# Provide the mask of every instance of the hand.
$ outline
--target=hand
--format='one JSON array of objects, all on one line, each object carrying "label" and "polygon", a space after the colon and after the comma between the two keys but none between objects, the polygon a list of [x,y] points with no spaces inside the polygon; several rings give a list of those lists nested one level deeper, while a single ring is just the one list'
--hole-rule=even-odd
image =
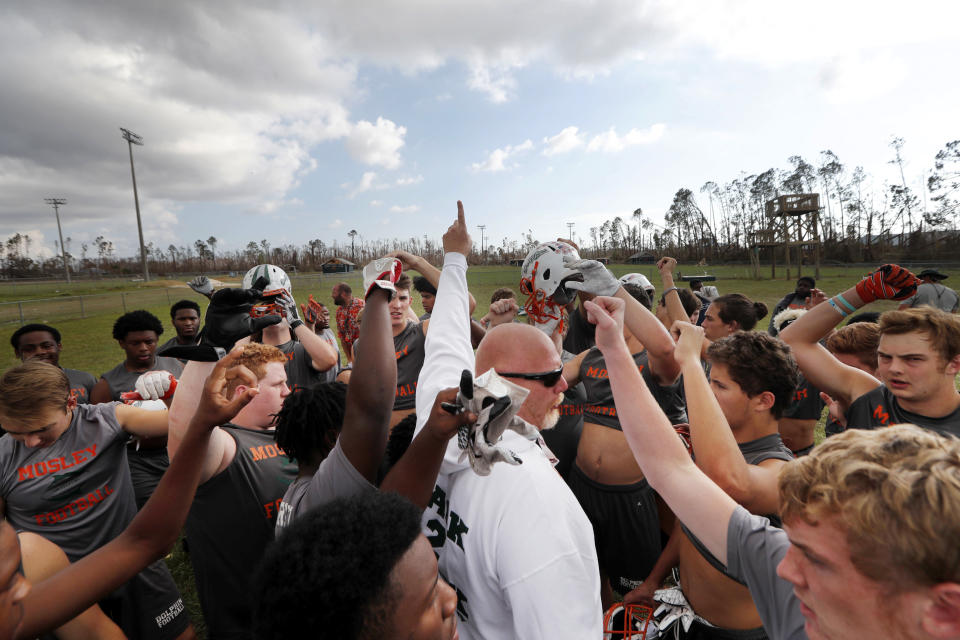
[{"label": "hand", "polygon": [[804,306],[806,310],[811,310],[816,306],[826,301],[827,298],[823,291],[815,288],[811,290],[809,297],[806,298]]},{"label": "hand", "polygon": [[250,316],[250,311],[254,305],[262,296],[262,288],[255,286],[249,289],[229,288],[221,289],[215,292],[207,309],[200,344],[226,350],[231,348],[236,341],[281,321],[281,317],[276,315],[254,318]]},{"label": "hand", "polygon": [[564,285],[567,289],[585,292],[601,296],[612,296],[618,291],[621,285],[619,281],[602,263],[594,260],[578,260],[564,263],[568,269],[580,272],[583,276],[583,283],[575,280],[567,280]]},{"label": "hand", "polygon": [[898,265],[887,264],[880,267],[862,280],[856,286],[856,292],[864,303],[869,303],[878,299],[904,300],[914,294],[920,281],[912,272]]},{"label": "hand", "polygon": [[682,364],[686,363],[695,362],[699,363],[704,337],[704,332],[703,328],[684,321],[675,321],[672,326],[670,332],[676,342],[676,347],[674,351],[674,357],[677,362]]},{"label": "hand", "polygon": [[196,292],[209,298],[213,295],[213,284],[206,275],[200,275],[189,281],[188,286]]},{"label": "hand", "polygon": [[513,322],[519,312],[519,308],[514,298],[507,298],[498,300],[492,303],[489,308],[488,314],[484,316],[483,321],[487,322],[490,328],[504,324]]},{"label": "hand", "polygon": [[135,385],[135,391],[122,394],[122,400],[166,400],[172,397],[177,387],[177,381],[173,374],[166,371],[148,371],[137,378]]},{"label": "hand", "polygon": [[671,257],[663,257],[658,261],[656,265],[662,276],[670,274],[671,278],[677,264],[677,260]]},{"label": "hand", "polygon": [[[210,428],[223,424],[233,419],[259,392],[257,377],[245,366],[236,363],[244,350],[238,347],[234,349],[217,363],[205,382],[198,407],[191,420]],[[235,394],[233,398],[226,398],[223,391],[234,380],[247,387],[243,393]]]},{"label": "hand", "polygon": [[596,325],[595,343],[606,356],[608,350],[612,350],[620,348],[626,350],[626,344],[623,337],[623,320],[625,305],[624,301],[618,298],[606,297],[598,297],[588,301],[584,301],[584,307],[587,311],[587,320]]},{"label": "hand", "polygon": [[653,598],[655,592],[659,589],[659,585],[655,584],[652,580],[647,579],[638,587],[627,593],[623,599],[623,604],[636,604],[648,606],[654,609],[658,607],[660,603],[656,602]]},{"label": "hand", "polygon": [[443,236],[442,240],[445,253],[453,252],[460,253],[465,256],[469,255],[472,249],[472,241],[467,230],[462,202],[458,200],[457,205],[458,209],[457,220],[451,225]]},{"label": "hand", "polygon": [[829,418],[843,426],[844,428],[847,426],[847,422],[843,408],[837,400],[834,400],[831,396],[824,392],[820,392],[820,398],[828,408]]},{"label": "hand", "polygon": [[458,388],[443,389],[438,393],[425,426],[429,433],[445,443],[452,437],[458,433],[460,426],[473,424],[477,421],[478,417],[475,413],[463,410],[457,413],[452,413],[442,407],[443,404],[460,406],[457,404]]},{"label": "hand", "polygon": [[304,324],[313,331],[315,326],[321,320],[323,308],[313,297],[310,293],[307,304],[299,304],[303,315]]},{"label": "hand", "polygon": [[366,300],[377,289],[386,291],[388,301],[393,299],[396,294],[395,284],[402,274],[402,261],[395,257],[388,256],[371,261],[365,266],[362,273]]},{"label": "hand", "polygon": [[299,315],[298,306],[289,290],[283,289],[281,293],[275,298],[278,305],[283,310],[283,314],[290,326],[291,330],[295,330],[298,327],[304,324]]},{"label": "hand", "polygon": [[395,250],[385,255],[388,257],[392,257],[400,260],[403,271],[412,270],[419,271],[418,264],[421,259],[421,257],[403,250]]}]

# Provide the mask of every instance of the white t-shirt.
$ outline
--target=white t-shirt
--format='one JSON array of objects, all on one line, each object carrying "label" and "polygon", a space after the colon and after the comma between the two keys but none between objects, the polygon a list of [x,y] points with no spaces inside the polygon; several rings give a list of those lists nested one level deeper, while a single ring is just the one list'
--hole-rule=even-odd
[{"label": "white t-shirt", "polygon": [[[458,598],[457,610],[460,635],[464,640],[492,639],[554,640],[558,638],[601,638],[602,630],[599,573],[592,528],[577,500],[537,444],[507,430],[501,441],[524,461],[522,465],[495,464],[489,476],[479,476],[465,463],[458,463],[457,438],[451,440],[432,499],[424,514],[424,532],[438,556],[441,575],[455,588]],[[469,335],[465,260],[461,254],[447,254],[438,288],[417,395],[418,430],[423,427],[438,390],[458,385],[462,369],[475,370]]]}]

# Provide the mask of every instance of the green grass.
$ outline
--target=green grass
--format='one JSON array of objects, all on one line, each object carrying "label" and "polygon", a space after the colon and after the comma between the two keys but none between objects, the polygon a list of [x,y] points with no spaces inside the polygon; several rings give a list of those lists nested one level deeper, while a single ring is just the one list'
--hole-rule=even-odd
[{"label": "green grass", "polygon": [[[23,305],[27,322],[43,322],[56,326],[63,335],[62,366],[93,372],[97,375],[110,369],[122,359],[123,353],[111,336],[113,321],[123,313],[121,294],[125,296],[128,310],[144,308],[158,316],[166,329],[164,339],[174,335],[169,316],[170,301],[186,298],[197,300],[205,308],[206,299],[187,288],[165,289],[172,285],[183,284],[173,281],[139,283],[128,280],[78,281],[71,285],[52,283],[21,285],[0,284],[0,302],[61,298],[53,302],[30,302]],[[690,275],[707,272],[718,277],[717,285],[721,293],[739,292],[766,304],[771,311],[780,298],[793,289],[796,275],[789,280],[783,280],[784,270],[778,269],[779,279],[753,280],[749,265],[721,266],[703,268],[682,264],[677,271]],[[478,302],[475,318],[486,313],[491,293],[499,287],[509,287],[518,293],[519,270],[514,267],[492,266],[473,266],[468,272],[469,287]],[[189,559],[179,542],[167,560],[200,636],[206,636]],[[356,293],[363,291],[360,273],[321,277],[317,274],[298,275],[291,279],[298,301],[305,302],[309,294],[331,306],[331,287],[340,280],[348,282]],[[822,269],[818,287],[831,295],[856,283],[866,273],[864,269],[829,267]],[[19,324],[17,305],[0,305],[0,332],[6,345]],[[618,276],[632,272],[644,273],[656,286],[659,293],[662,289],[658,273],[654,265],[612,265],[611,270]],[[9,347],[0,358],[0,368],[5,369],[18,363]],[[896,303],[882,302],[871,305],[870,310],[884,311],[895,307]],[[418,296],[413,294],[413,307],[418,314],[423,312]],[[80,317],[80,303],[69,296],[84,296],[84,317]],[[823,423],[822,419],[817,432],[817,442],[823,439]],[[763,267],[760,274],[768,278],[770,267]],[[804,274],[812,274],[812,269],[805,269]],[[758,328],[766,328],[766,319]],[[227,284],[240,284],[237,279]]]}]

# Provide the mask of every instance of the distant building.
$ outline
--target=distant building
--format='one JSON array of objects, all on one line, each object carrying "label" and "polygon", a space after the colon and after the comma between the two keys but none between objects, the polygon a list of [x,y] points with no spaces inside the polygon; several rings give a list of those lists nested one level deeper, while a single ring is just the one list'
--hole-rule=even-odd
[{"label": "distant building", "polygon": [[327,260],[321,266],[322,273],[345,273],[355,271],[356,264],[344,258],[335,257]]},{"label": "distant building", "polygon": [[657,259],[653,253],[646,251],[641,251],[632,255],[627,259],[627,263],[632,264],[651,264],[656,263]]}]

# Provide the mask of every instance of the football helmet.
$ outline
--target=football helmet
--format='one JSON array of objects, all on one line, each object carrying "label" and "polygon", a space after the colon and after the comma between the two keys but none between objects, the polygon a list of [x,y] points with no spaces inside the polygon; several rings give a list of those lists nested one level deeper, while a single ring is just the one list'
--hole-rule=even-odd
[{"label": "football helmet", "polygon": [[610,607],[605,613],[603,623],[603,640],[646,640],[648,627],[653,615],[653,608],[644,605],[617,603]]},{"label": "football helmet", "polygon": [[243,278],[241,288],[250,290],[256,282],[263,285],[263,296],[250,310],[250,315],[255,318],[263,317],[271,315],[286,316],[283,309],[274,299],[284,290],[292,294],[292,285],[289,278],[285,272],[277,266],[269,264],[260,264],[247,271]]},{"label": "football helmet", "polygon": [[572,280],[583,280],[582,274],[575,270],[568,268],[567,264],[581,260],[577,250],[567,243],[557,241],[540,244],[529,252],[521,266],[520,292],[528,297],[523,307],[534,326],[550,334],[559,329],[562,334],[565,317],[565,305],[573,300],[575,293],[563,286],[565,282]]}]

